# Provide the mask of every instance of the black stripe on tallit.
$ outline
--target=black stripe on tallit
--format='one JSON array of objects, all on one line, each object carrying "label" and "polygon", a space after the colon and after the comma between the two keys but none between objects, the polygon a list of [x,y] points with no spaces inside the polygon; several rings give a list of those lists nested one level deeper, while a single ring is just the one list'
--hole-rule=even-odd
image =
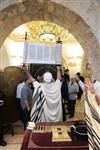
[{"label": "black stripe on tallit", "polygon": [[[42,97],[42,99],[40,99],[40,97],[38,98],[38,101],[36,102],[36,110],[34,112],[31,117],[33,117],[35,113],[36,114],[40,108],[43,102],[44,103],[45,100],[44,98],[44,96]],[[44,99],[44,100],[43,99]],[[34,106],[33,107],[34,107]]]},{"label": "black stripe on tallit", "polygon": [[31,118],[32,120],[36,120],[35,119],[39,114],[41,108],[42,110],[42,107],[44,103],[44,100],[41,104],[40,106],[40,103],[38,107],[37,105],[38,109],[37,107]]},{"label": "black stripe on tallit", "polygon": [[[39,98],[41,99],[37,101],[37,106],[40,102],[44,96],[44,95],[42,95],[43,94],[41,90],[39,94]],[[42,96],[41,95],[42,95]]]},{"label": "black stripe on tallit", "polygon": [[94,150],[94,146],[93,141],[92,141],[90,136],[88,136],[88,139],[89,143],[93,150]]},{"label": "black stripe on tallit", "polygon": [[93,137],[94,136],[96,140],[99,144],[100,146],[100,138],[94,130],[92,128],[93,133]]},{"label": "black stripe on tallit", "polygon": [[[100,150],[98,149],[100,146],[99,138],[97,134],[94,134],[94,132],[93,132],[94,130],[91,128],[91,126],[87,120],[87,130],[88,130],[88,133],[89,135],[88,134],[89,142],[92,141],[92,143],[94,146],[96,150]],[[89,124],[89,125],[88,124]],[[94,143],[94,144],[93,143]],[[94,150],[94,149],[93,149]]]},{"label": "black stripe on tallit", "polygon": [[100,150],[100,145],[98,145],[94,140],[94,149],[96,150]]},{"label": "black stripe on tallit", "polygon": [[42,108],[39,116],[38,114],[38,119],[37,120],[38,122],[41,121],[41,116],[43,112],[43,110]]},{"label": "black stripe on tallit", "polygon": [[86,114],[87,127],[88,130],[91,130],[92,134],[92,137],[93,135],[96,140],[96,142],[97,140],[100,146],[100,138],[93,128],[91,127],[91,123],[89,118]]},{"label": "black stripe on tallit", "polygon": [[91,113],[94,119],[100,124],[100,117],[96,111],[95,110],[90,103],[88,99],[87,92],[85,95],[85,99],[88,104],[91,111]]},{"label": "black stripe on tallit", "polygon": [[100,148],[100,144],[97,138],[96,139],[96,135],[95,137],[92,130],[89,126],[87,128],[89,136],[88,134],[89,143],[91,140],[92,144],[96,147],[96,150],[99,146]]},{"label": "black stripe on tallit", "polygon": [[[34,97],[38,99],[35,99],[36,105],[36,107],[39,103],[40,102],[43,100],[39,98],[42,97],[39,95],[43,93],[41,91],[39,94],[39,87],[37,90],[38,90],[36,93],[38,95]],[[33,116],[35,112],[36,110],[37,112],[37,108],[32,115]],[[35,103],[34,102],[34,104],[35,104]],[[34,106],[33,105],[33,107],[34,107]]]},{"label": "black stripe on tallit", "polygon": [[96,143],[94,136],[91,135],[91,131],[88,129],[88,134],[89,132],[88,139],[88,140],[90,144],[93,149],[93,150],[96,149],[94,150],[99,150],[100,147],[99,144]]},{"label": "black stripe on tallit", "polygon": [[85,114],[86,118],[89,123],[90,125],[91,123],[90,119],[86,113]]},{"label": "black stripe on tallit", "polygon": [[[37,92],[38,95],[36,103],[36,109],[32,115],[31,116],[31,121],[35,121],[35,122],[39,121],[39,119],[41,116],[43,111],[43,107],[42,107],[44,103],[45,99],[43,94],[41,90],[40,92],[38,87],[38,94]],[[34,107],[34,106],[33,105],[33,107]]]},{"label": "black stripe on tallit", "polygon": [[44,103],[44,101],[43,101],[37,111],[37,113],[34,117],[33,119],[36,123],[37,119],[39,122],[38,117],[40,118],[42,114],[41,112],[43,112],[43,107],[42,107]]},{"label": "black stripe on tallit", "polygon": [[33,107],[35,102],[37,101],[38,97],[38,93],[40,86],[38,87],[33,99],[32,107]]}]

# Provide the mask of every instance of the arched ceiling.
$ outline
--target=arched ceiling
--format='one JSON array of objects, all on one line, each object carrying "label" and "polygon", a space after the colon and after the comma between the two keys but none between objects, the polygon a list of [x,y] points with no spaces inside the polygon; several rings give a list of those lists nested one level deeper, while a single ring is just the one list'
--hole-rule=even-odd
[{"label": "arched ceiling", "polygon": [[25,40],[25,35],[27,31],[27,37],[30,41],[37,42],[54,43],[56,43],[59,38],[62,42],[63,43],[78,43],[78,42],[71,33],[70,33],[62,27],[56,24],[46,21],[31,21],[33,22],[29,22],[22,25],[15,29],[11,33],[8,37],[9,38],[15,41],[20,42]]}]

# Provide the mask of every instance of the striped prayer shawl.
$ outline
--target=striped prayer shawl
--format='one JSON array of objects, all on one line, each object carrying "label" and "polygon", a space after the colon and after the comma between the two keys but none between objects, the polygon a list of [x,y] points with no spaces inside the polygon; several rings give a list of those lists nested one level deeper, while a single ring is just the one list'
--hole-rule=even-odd
[{"label": "striped prayer shawl", "polygon": [[37,90],[33,98],[33,102],[32,106],[31,115],[30,117],[32,122],[41,122],[41,118],[43,111],[43,105],[45,101],[45,99],[43,93],[41,89],[41,87],[40,85],[37,89]]},{"label": "striped prayer shawl", "polygon": [[85,115],[87,126],[88,132],[89,148],[91,150],[99,150],[100,148],[100,108],[97,104],[96,102],[95,95],[89,92],[88,91],[85,95]]}]

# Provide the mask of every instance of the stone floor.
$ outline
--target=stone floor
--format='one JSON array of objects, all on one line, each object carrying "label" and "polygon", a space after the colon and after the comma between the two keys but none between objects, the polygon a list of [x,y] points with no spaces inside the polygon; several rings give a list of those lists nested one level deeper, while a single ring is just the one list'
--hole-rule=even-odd
[{"label": "stone floor", "polygon": [[[24,131],[22,123],[19,121],[13,124],[14,128],[14,136],[10,135],[12,134],[8,132],[4,135],[4,139],[7,143],[7,146],[4,147],[0,146],[0,150],[20,150],[21,145],[23,140],[24,135]],[[77,100],[76,105],[75,117],[71,118],[70,119],[68,115],[67,114],[66,119],[67,121],[78,120],[83,120],[84,118],[84,102],[82,101]]]}]

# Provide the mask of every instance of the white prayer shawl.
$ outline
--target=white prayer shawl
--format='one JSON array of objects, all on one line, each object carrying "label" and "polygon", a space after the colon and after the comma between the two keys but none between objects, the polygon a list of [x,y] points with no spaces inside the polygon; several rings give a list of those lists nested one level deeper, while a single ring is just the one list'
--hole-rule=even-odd
[{"label": "white prayer shawl", "polygon": [[[43,110],[42,109],[41,118],[37,121],[44,122],[61,122],[62,120],[62,106],[61,91],[61,84],[60,80],[56,80],[55,82],[47,83],[42,83],[34,82],[33,85],[35,88],[34,94],[33,96],[33,100],[34,102],[34,97],[37,91],[38,87],[40,87],[40,88],[43,93],[45,101],[44,102],[42,106]],[[34,112],[36,108],[36,105],[34,104],[31,111],[31,117]]]},{"label": "white prayer shawl", "polygon": [[96,96],[88,91],[85,96],[85,114],[87,126],[88,132],[89,148],[89,150],[99,150],[100,148],[100,107],[97,103],[95,97]]},{"label": "white prayer shawl", "polygon": [[41,87],[39,84],[38,86],[38,82],[37,83],[38,87],[37,85],[34,92],[32,105],[31,114],[30,116],[31,122],[41,122],[41,118],[43,111],[43,105],[45,101],[45,98],[41,89]]}]

